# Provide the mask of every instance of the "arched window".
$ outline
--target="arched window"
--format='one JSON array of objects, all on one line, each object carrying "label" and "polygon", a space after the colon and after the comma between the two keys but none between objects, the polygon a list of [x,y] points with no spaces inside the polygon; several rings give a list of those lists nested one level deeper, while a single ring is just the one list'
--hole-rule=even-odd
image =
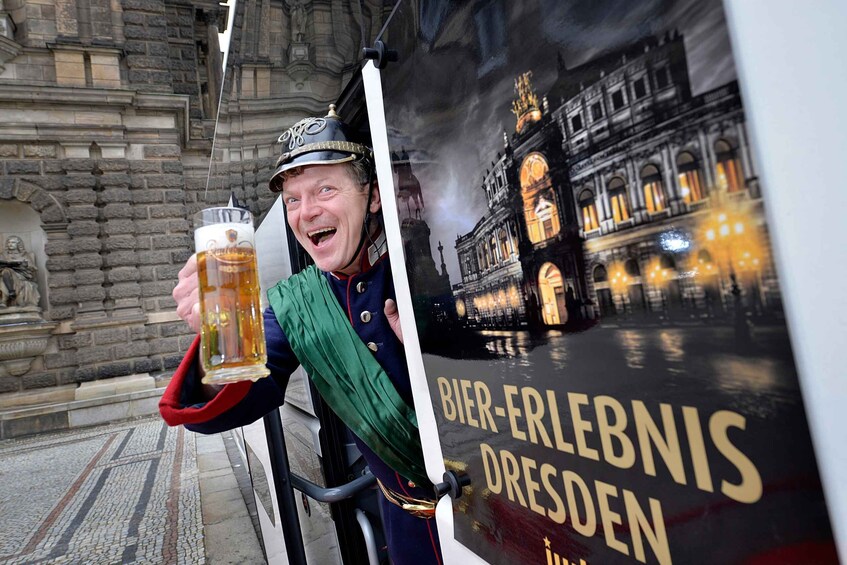
[{"label": "arched window", "polygon": [[469,254],[465,254],[463,257],[463,271],[464,269],[463,277],[469,276],[472,272],[472,263]]},{"label": "arched window", "polygon": [[540,153],[532,153],[525,158],[521,167],[520,174],[521,189],[525,217],[529,238],[532,243],[538,243],[554,236],[561,230],[556,198],[553,189],[547,161]]},{"label": "arched window", "polygon": [[597,265],[593,271],[593,278],[595,283],[602,283],[608,281],[608,276],[607,269],[602,265]]},{"label": "arched window", "polygon": [[662,269],[669,269],[676,270],[676,263],[674,259],[671,255],[665,253],[660,255],[659,260],[659,264]]},{"label": "arched window", "polygon": [[498,235],[500,246],[501,257],[505,260],[510,257],[511,253],[511,247],[506,230],[501,228],[498,233]]},{"label": "arched window", "polygon": [[677,158],[678,180],[681,195],[684,202],[690,204],[702,200],[705,196],[701,181],[699,167],[697,160],[690,152],[682,152]]},{"label": "arched window", "polygon": [[719,187],[729,193],[737,192],[742,189],[741,177],[740,173],[741,169],[737,158],[735,149],[726,140],[720,139],[715,144],[714,148],[716,156],[716,180]]},{"label": "arched window", "polygon": [[644,167],[641,171],[641,181],[644,198],[648,212],[653,213],[665,210],[666,206],[661,174],[658,168],[652,164]]},{"label": "arched window", "polygon": [[583,225],[584,232],[588,232],[599,228],[599,224],[594,195],[591,190],[587,189],[581,192],[578,199],[582,215]]},{"label": "arched window", "polygon": [[554,204],[542,196],[539,199],[535,209],[535,213],[536,217],[540,223],[540,227],[542,235],[542,239],[548,239],[554,235],[557,230],[554,230],[554,219],[556,211],[556,208]]},{"label": "arched window", "polygon": [[568,318],[565,301],[565,290],[562,276],[560,270],[552,263],[546,263],[540,268],[538,281],[541,296],[542,308],[542,313],[545,324],[550,325],[566,323]]},{"label": "arched window", "polygon": [[626,185],[623,179],[619,177],[615,177],[608,183],[608,189],[609,197],[612,209],[613,217],[616,223],[619,223],[630,219],[630,211],[628,199],[626,191]]},{"label": "arched window", "polygon": [[634,259],[630,259],[625,262],[624,267],[625,273],[631,277],[635,277],[640,276],[640,268],[637,261]]},{"label": "arched window", "polygon": [[490,251],[492,260],[492,264],[497,264],[503,259],[499,255],[497,242],[494,234],[491,235],[490,242]]}]

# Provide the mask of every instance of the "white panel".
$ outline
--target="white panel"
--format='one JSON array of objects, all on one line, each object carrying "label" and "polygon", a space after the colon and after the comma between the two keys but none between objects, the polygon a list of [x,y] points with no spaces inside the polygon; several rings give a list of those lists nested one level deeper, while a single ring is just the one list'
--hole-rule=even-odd
[{"label": "white panel", "polygon": [[847,4],[842,0],[822,0],[805,6],[788,0],[747,0],[727,3],[727,15],[754,147],[762,170],[764,194],[780,276],[804,400],[841,560],[847,561],[847,380],[841,361],[847,348],[847,296],[843,289],[847,274],[844,252],[847,171],[847,114],[844,104],[847,81],[845,58],[847,51]]},{"label": "white panel", "polygon": [[[372,140],[376,161],[376,169],[383,206],[383,215],[391,261],[394,266],[392,270],[415,406],[420,430],[425,461],[429,479],[435,483],[441,482],[445,468],[429,390],[426,378],[414,316],[407,271],[396,266],[404,264],[404,255],[389,152],[380,75],[373,62],[368,62],[363,69],[363,75]],[[470,565],[487,563],[454,540],[452,507],[449,497],[445,497],[438,506],[436,516],[445,564],[458,563]]]}]

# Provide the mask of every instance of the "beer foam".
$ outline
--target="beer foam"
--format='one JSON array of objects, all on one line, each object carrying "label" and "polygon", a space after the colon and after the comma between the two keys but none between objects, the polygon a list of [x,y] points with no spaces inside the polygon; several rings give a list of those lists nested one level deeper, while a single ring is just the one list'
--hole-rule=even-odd
[{"label": "beer foam", "polygon": [[249,224],[229,223],[223,223],[219,224],[203,226],[196,229],[194,234],[195,242],[195,249],[198,253],[204,251],[232,247],[254,247],[254,230],[253,226]]}]

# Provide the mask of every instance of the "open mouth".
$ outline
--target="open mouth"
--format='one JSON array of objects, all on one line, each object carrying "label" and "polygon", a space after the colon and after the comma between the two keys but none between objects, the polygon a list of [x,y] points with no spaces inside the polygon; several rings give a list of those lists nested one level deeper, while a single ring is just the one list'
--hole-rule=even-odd
[{"label": "open mouth", "polygon": [[332,238],[336,234],[337,229],[333,227],[326,227],[308,233],[308,236],[311,242],[317,247]]}]

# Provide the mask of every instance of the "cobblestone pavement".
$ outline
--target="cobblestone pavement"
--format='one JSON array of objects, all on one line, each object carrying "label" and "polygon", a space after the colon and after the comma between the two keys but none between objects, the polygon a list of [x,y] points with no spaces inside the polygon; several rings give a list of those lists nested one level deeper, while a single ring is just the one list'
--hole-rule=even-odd
[{"label": "cobblestone pavement", "polygon": [[0,442],[0,563],[17,564],[44,563],[54,564],[99,563],[200,564],[205,562],[199,485],[194,434],[186,433],[183,428],[168,428],[157,415],[147,418],[77,431],[42,435],[32,438]]}]

